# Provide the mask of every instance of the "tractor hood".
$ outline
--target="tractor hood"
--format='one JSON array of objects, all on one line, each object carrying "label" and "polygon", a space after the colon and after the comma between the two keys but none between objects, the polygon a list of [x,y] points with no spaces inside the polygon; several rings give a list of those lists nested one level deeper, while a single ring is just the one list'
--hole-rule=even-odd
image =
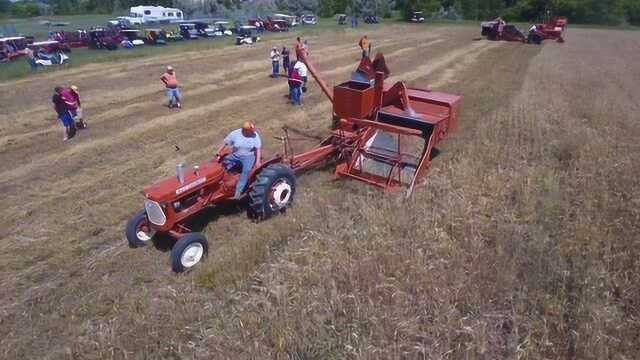
[{"label": "tractor hood", "polygon": [[205,162],[200,164],[200,169],[196,175],[193,167],[184,167],[185,176],[182,184],[175,175],[163,179],[145,188],[143,191],[146,198],[159,202],[175,200],[210,184],[219,182],[224,177],[224,170],[222,166],[216,162]]}]

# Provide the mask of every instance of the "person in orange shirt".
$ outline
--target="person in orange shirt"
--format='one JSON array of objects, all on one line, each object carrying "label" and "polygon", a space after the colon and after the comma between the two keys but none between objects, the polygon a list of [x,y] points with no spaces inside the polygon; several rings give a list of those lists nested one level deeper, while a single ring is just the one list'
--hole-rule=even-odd
[{"label": "person in orange shirt", "polygon": [[168,107],[171,108],[176,107],[181,109],[181,97],[175,72],[172,66],[167,66],[166,72],[162,75],[160,79],[164,84],[166,88],[166,94],[169,99]]}]

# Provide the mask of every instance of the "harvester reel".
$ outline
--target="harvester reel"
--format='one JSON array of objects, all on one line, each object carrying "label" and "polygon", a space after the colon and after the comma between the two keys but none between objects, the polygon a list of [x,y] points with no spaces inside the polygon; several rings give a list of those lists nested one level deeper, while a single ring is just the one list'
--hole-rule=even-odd
[{"label": "harvester reel", "polygon": [[265,220],[272,216],[285,211],[293,203],[293,199],[295,192],[295,176],[292,169],[288,166],[283,164],[273,164],[268,166],[257,175],[255,180],[249,193],[249,215],[253,218],[259,220]]}]

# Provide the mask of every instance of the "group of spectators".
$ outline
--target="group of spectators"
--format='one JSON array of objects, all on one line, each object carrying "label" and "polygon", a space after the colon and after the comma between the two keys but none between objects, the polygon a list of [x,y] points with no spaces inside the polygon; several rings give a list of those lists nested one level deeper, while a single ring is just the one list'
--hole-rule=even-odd
[{"label": "group of spectators", "polygon": [[[289,90],[288,97],[290,101],[293,105],[302,105],[302,96],[307,90],[306,86],[308,79],[308,70],[306,65],[301,59],[291,60],[289,48],[284,47],[280,51],[275,45],[270,52],[270,58],[272,66],[272,72],[270,76],[273,78],[280,78],[280,61],[282,61],[282,67],[284,74],[288,79]],[[303,43],[298,36],[295,47],[306,54],[308,54],[308,44],[306,40]]]},{"label": "group of spectators", "polygon": [[83,118],[79,91],[77,86],[73,85],[70,87],[55,86],[52,102],[58,118],[63,124],[65,131],[63,141],[67,141],[74,137],[76,134],[77,129],[85,129],[87,126]]}]

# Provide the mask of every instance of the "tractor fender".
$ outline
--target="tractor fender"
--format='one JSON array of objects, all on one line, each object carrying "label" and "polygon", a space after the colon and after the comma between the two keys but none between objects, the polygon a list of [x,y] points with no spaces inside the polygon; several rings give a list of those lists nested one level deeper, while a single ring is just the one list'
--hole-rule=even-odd
[{"label": "tractor fender", "polygon": [[254,168],[252,172],[251,172],[249,176],[247,189],[249,189],[253,184],[257,176],[263,169],[272,164],[280,163],[284,162],[282,156],[278,155],[277,156],[261,163],[260,166]]}]

